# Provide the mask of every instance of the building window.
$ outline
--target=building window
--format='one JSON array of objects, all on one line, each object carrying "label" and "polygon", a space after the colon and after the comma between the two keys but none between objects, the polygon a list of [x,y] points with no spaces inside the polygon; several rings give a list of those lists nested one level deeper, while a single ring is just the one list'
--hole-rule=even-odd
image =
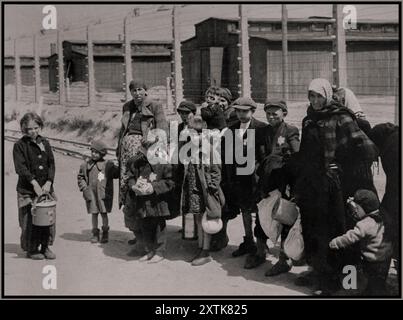
[{"label": "building window", "polygon": [[313,24],[312,27],[312,31],[325,31],[325,24],[321,23],[316,23],[318,24]]}]

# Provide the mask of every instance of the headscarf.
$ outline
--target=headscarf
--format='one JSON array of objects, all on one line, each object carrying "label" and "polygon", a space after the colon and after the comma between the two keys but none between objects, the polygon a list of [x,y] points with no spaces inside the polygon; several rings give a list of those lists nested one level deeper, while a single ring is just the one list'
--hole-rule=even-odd
[{"label": "headscarf", "polygon": [[341,87],[335,91],[335,98],[343,105],[351,110],[355,113],[363,113],[363,111],[358,100],[355,95],[350,89]]},{"label": "headscarf", "polygon": [[313,91],[319,94],[325,98],[326,98],[326,106],[330,105],[333,100],[332,98],[333,96],[333,92],[332,87],[328,80],[321,78],[316,78],[311,81],[308,91]]}]

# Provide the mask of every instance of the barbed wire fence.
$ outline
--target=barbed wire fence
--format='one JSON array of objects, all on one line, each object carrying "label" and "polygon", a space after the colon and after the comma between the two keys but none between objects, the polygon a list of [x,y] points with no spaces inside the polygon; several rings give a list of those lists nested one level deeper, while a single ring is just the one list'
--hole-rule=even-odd
[{"label": "barbed wire fence", "polygon": [[[323,19],[322,25],[328,37],[319,47],[312,45],[312,41],[306,43],[287,36],[287,26],[291,28],[287,15],[287,7],[279,17],[281,21],[279,29],[271,30],[251,26],[250,14],[260,10],[256,6],[238,5],[227,5],[236,15],[233,29],[227,29],[233,39],[223,49],[221,45],[199,46],[197,53],[185,43],[193,39],[185,39],[182,34],[183,30],[197,28],[201,17],[196,10],[189,14],[190,7],[176,5],[167,7],[169,11],[159,12],[149,10],[139,15],[131,12],[125,16],[117,15],[105,19],[79,22],[56,30],[50,30],[30,36],[5,41],[5,51],[12,54],[5,57],[5,71],[6,99],[31,102],[105,108],[121,107],[122,103],[130,99],[127,83],[132,79],[142,79],[149,88],[149,95],[165,106],[167,113],[173,113],[177,105],[184,99],[191,99],[198,103],[203,102],[205,89],[211,85],[228,87],[235,97],[242,95],[250,95],[261,103],[268,98],[284,98],[291,103],[307,103],[307,88],[311,80],[318,77],[327,78],[336,86],[347,86],[355,92],[364,105],[373,108],[380,104],[393,104],[394,120],[398,124],[399,96],[399,63],[398,50],[375,50],[369,47],[367,53],[352,49],[346,50],[346,36],[340,29],[340,6],[334,5],[332,19]],[[261,45],[261,41],[273,41],[268,35],[270,31],[277,31],[277,42],[268,49]],[[299,11],[290,5],[290,12]],[[155,34],[160,34],[159,40],[155,38]],[[150,21],[156,21],[150,28]]]}]

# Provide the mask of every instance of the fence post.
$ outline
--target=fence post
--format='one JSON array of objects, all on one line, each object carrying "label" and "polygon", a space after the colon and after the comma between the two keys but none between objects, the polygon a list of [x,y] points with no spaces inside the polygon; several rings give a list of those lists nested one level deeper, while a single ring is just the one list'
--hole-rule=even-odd
[{"label": "fence post", "polygon": [[129,84],[132,78],[133,78],[132,73],[132,67],[131,48],[131,44],[129,36],[128,27],[128,17],[127,15],[124,19],[124,54],[125,76],[125,81],[124,85],[125,89],[125,93],[126,101],[130,100],[131,95],[129,87]]},{"label": "fence post", "polygon": [[399,78],[396,78],[395,83],[395,115],[394,119],[395,125],[401,126],[400,125],[400,109],[399,92]]},{"label": "fence post", "polygon": [[181,52],[180,35],[178,13],[178,9],[177,5],[174,5],[172,11],[172,23],[173,41],[174,75],[174,87],[175,93],[174,98],[175,96],[174,103],[174,112],[176,112],[176,108],[183,99],[183,86],[182,67],[182,63],[181,59],[182,57]]},{"label": "fence post", "polygon": [[287,8],[285,4],[281,4],[282,14],[282,55],[283,81],[282,85],[283,89],[283,95],[286,101],[289,99],[289,93],[288,86],[289,82],[288,75],[289,70],[288,67],[289,67],[288,62],[288,25],[287,27],[288,19],[288,15]]},{"label": "fence post", "polygon": [[57,33],[57,45],[58,65],[58,82],[59,104],[64,104],[65,100],[65,92],[64,73],[64,58],[63,54],[64,54],[63,46],[63,42],[62,35],[60,30],[58,30]]},{"label": "fence post", "polygon": [[18,102],[21,98],[21,75],[20,58],[18,50],[17,39],[15,39],[14,42],[14,60],[15,74],[15,85],[16,99]]},{"label": "fence post", "polygon": [[333,4],[333,17],[335,20],[335,38],[333,46],[335,54],[333,61],[333,85],[336,85],[338,87],[347,87],[347,68],[346,47],[345,32],[343,24],[343,6],[339,5]]},{"label": "fence post", "polygon": [[248,24],[248,20],[245,14],[244,9],[244,5],[239,4],[239,8],[240,40],[239,44],[240,48],[240,63],[241,67],[239,73],[241,81],[241,96],[251,97],[251,83],[250,72],[249,43]]},{"label": "fence post", "polygon": [[34,41],[34,67],[35,87],[35,102],[38,103],[41,95],[41,87],[40,68],[40,59],[39,55],[38,36],[36,35],[35,34],[33,39]]},{"label": "fence post", "polygon": [[89,24],[87,27],[87,49],[88,47],[87,56],[87,62],[88,68],[87,66],[88,78],[88,106],[91,107],[95,105],[95,85],[94,66],[93,49],[92,32],[91,27]]},{"label": "fence post", "polygon": [[175,110],[175,108],[173,106],[172,92],[171,85],[171,77],[167,77],[166,80],[166,91],[167,105],[167,109],[170,110]]}]

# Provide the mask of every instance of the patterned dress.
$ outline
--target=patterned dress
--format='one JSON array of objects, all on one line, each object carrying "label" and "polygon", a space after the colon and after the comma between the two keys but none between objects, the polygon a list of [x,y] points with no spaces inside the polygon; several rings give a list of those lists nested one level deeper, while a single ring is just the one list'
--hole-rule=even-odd
[{"label": "patterned dress", "polygon": [[199,178],[197,174],[197,164],[189,163],[188,170],[184,182],[183,193],[182,212],[185,213],[201,214],[205,211],[204,202],[201,183]]}]

